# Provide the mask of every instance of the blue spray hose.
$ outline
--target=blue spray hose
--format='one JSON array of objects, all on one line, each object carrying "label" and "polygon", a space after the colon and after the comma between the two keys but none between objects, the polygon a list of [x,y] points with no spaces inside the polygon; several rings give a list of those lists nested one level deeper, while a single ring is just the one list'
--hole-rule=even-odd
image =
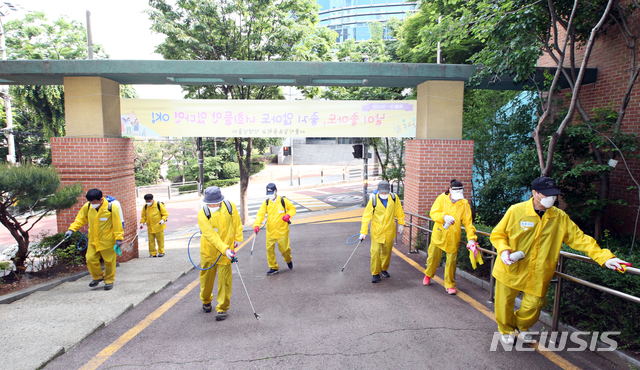
[{"label": "blue spray hose", "polygon": [[[86,237],[86,236],[88,233],[88,232],[86,233],[81,233],[82,235],[81,239],[78,241],[77,245],[77,249],[80,251],[82,251],[86,249],[88,245],[88,240]],[[84,248],[80,248],[80,246],[84,239],[85,243]]]},{"label": "blue spray hose", "polygon": [[197,266],[196,266],[191,257],[190,254],[189,250],[191,241],[194,236],[199,233],[201,232],[199,231],[193,234],[189,240],[188,245],[187,252],[188,250],[188,256],[190,261],[195,268],[201,271],[206,271],[212,268],[216,265],[222,254],[220,254],[216,260],[213,265],[208,268],[204,269],[200,268]]},{"label": "blue spray hose", "polygon": [[347,244],[356,244],[357,242],[357,240],[353,242],[350,242],[351,239],[355,237],[359,237],[360,235],[361,234],[356,234],[347,239]]}]

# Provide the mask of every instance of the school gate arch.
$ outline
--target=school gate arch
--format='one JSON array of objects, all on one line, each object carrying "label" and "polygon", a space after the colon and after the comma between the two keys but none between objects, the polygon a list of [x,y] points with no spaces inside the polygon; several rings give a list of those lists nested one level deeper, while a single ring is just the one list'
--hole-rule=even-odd
[{"label": "school gate arch", "polygon": [[[107,194],[114,196],[122,203],[126,225],[136,225],[135,186],[133,167],[133,139],[121,137],[119,84],[220,85],[332,86],[417,87],[415,139],[406,142],[405,210],[423,215],[441,191],[447,187],[452,177],[470,184],[473,164],[473,141],[462,140],[462,115],[464,86],[477,67],[468,65],[381,63],[202,61],[35,60],[0,61],[0,85],[65,85],[65,114],[67,137],[51,138],[52,160],[63,185],[82,181],[84,193],[91,188],[100,188]],[[513,83],[512,79],[506,77],[490,84],[485,81],[475,88],[520,90],[524,86]],[[57,214],[58,231],[64,231],[73,220],[83,201],[73,208]],[[136,239],[131,248],[123,251],[120,262],[139,257]],[[136,227],[126,227],[124,246],[129,244],[135,237]],[[596,82],[596,69],[587,69],[584,83]],[[543,81],[545,69],[539,68],[534,76],[537,82]],[[342,136],[334,131],[331,136]]]}]

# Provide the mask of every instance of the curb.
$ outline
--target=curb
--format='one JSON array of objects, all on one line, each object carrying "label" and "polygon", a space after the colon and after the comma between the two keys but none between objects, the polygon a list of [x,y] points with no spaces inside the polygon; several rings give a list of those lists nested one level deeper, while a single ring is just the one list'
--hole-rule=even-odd
[{"label": "curb", "polygon": [[[640,361],[617,349],[613,351],[591,351],[598,355],[619,366],[622,368],[635,367],[640,368]],[[487,291],[490,290],[489,282],[483,280],[459,268],[456,268],[456,275],[463,278]],[[552,323],[552,314],[542,309],[540,316],[539,321],[548,326],[551,327]],[[580,330],[574,327],[559,322],[559,331],[565,331],[571,334],[575,332],[580,332]],[[519,307],[521,303],[521,298],[516,298],[514,306]],[[598,341],[598,348],[607,348],[610,347]],[[420,254],[426,257],[427,253],[419,249]]]},{"label": "curb", "polygon": [[49,282],[36,285],[29,288],[5,295],[0,297],[0,304],[9,304],[15,301],[25,297],[29,295],[38,291],[47,291],[65,282],[70,282],[75,281],[85,276],[89,275],[89,271],[84,271],[75,274],[64,277],[54,281]]}]

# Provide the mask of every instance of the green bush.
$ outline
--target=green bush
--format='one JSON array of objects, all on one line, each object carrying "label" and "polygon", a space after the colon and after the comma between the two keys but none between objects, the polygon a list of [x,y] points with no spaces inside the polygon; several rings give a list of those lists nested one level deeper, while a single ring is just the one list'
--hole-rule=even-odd
[{"label": "green bush", "polygon": [[[79,246],[84,250],[78,250],[78,243],[82,240],[82,235],[80,232],[76,232],[72,235],[73,236],[60,245],[52,254],[57,258],[55,264],[61,264],[69,266],[77,265],[81,265],[85,263],[86,247],[86,241],[83,239]],[[38,244],[38,248],[34,249],[35,253],[41,252],[45,254],[64,239],[64,233],[59,233],[49,236],[42,236],[42,238]]]},{"label": "green bush", "polygon": [[[621,331],[620,335],[614,338],[618,343],[618,348],[636,351],[640,349],[640,328],[637,324],[640,320],[640,305],[579,284],[563,280],[560,310],[560,321],[585,331]],[[587,281],[635,296],[640,296],[640,276],[624,274],[605,268],[575,260],[565,260],[565,273]],[[612,239],[605,231],[606,237],[598,244],[603,248],[610,249],[616,256],[631,263],[635,266],[640,265],[640,255],[638,251],[638,244],[634,249],[634,256],[629,257],[631,238],[619,236]],[[547,310],[552,311],[556,284],[551,284],[547,297]],[[563,250],[572,253],[586,255],[563,245]]]},{"label": "green bush", "polygon": [[264,162],[252,162],[250,168],[250,175],[253,175],[258,173],[266,168],[266,166]]},{"label": "green bush", "polygon": [[196,184],[193,184],[189,185],[185,185],[178,187],[178,192],[181,193],[186,192],[197,191],[198,189],[198,185]]},{"label": "green bush", "polygon": [[278,160],[278,158],[277,154],[272,154],[270,157],[270,163],[272,163],[277,164]]},{"label": "green bush", "polygon": [[217,186],[221,188],[225,187],[232,186],[240,182],[240,178],[238,177],[236,178],[228,179],[214,180],[209,182],[205,184],[205,188],[211,186]]},{"label": "green bush", "polygon": [[421,229],[417,234],[415,238],[413,240],[413,248],[417,250],[421,250],[425,252],[428,250],[428,239],[424,232]]},{"label": "green bush", "polygon": [[220,173],[220,179],[228,179],[239,178],[240,176],[240,172],[238,163],[234,162],[226,162],[222,167],[222,169]]}]

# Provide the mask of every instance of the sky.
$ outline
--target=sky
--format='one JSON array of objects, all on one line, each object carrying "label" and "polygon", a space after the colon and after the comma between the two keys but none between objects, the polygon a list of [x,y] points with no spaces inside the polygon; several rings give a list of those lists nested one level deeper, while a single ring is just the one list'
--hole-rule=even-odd
[{"label": "sky", "polygon": [[[25,9],[12,14],[4,19],[9,20],[23,17],[25,11],[43,11],[49,20],[56,20],[63,14],[68,18],[79,22],[86,26],[86,10],[91,11],[91,24],[93,44],[101,44],[111,60],[162,60],[162,55],[154,53],[155,47],[163,41],[164,35],[154,33],[150,30],[151,22],[148,15],[142,12],[149,8],[147,0],[14,0],[6,0]],[[144,99],[182,99],[182,94],[179,86],[167,85],[133,85],[140,97]]]}]

